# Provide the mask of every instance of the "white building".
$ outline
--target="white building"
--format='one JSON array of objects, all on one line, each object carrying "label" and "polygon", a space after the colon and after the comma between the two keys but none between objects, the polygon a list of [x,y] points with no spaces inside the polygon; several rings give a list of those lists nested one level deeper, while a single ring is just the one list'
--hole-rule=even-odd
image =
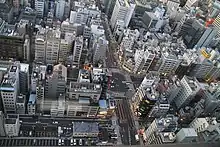
[{"label": "white building", "polygon": [[57,63],[58,61],[59,52],[60,46],[60,41],[61,31],[58,29],[52,29],[50,28],[47,32],[47,37],[46,52],[46,63]]},{"label": "white building", "polygon": [[108,42],[105,38],[105,36],[99,36],[101,37],[97,37],[93,45],[94,52],[93,59],[93,64],[95,64],[100,61],[105,61],[107,48],[108,48]]},{"label": "white building", "polygon": [[35,9],[37,12],[37,16],[42,18],[44,14],[45,0],[35,0]]},{"label": "white building", "polygon": [[83,36],[79,36],[81,37],[76,37],[76,38],[73,51],[73,65],[78,66],[79,66],[80,62],[81,55],[83,47]]},{"label": "white building", "polygon": [[19,93],[19,65],[17,64],[15,64],[11,66],[7,74],[4,75],[3,82],[2,80],[0,91],[1,89],[1,96],[4,108],[4,112],[7,113],[16,113],[16,103],[17,97]]},{"label": "white building", "polygon": [[180,1],[178,0],[168,0],[166,4],[167,6],[167,13],[170,14],[172,12],[176,12],[179,7],[180,3]]},{"label": "white building", "polygon": [[47,41],[46,36],[46,29],[42,28],[40,28],[35,38],[35,60],[36,62],[40,62],[44,63],[46,59],[45,60],[46,56],[46,45]]},{"label": "white building", "polygon": [[178,109],[179,109],[190,103],[190,102],[194,97],[200,89],[200,87],[199,83],[196,78],[190,77],[188,76],[184,76],[181,80],[181,88],[179,92],[175,98],[174,99],[176,105]]},{"label": "white building", "polygon": [[211,118],[208,117],[204,118],[196,118],[191,122],[189,126],[192,128],[194,128],[197,133],[200,133],[206,131],[212,132],[213,131],[220,126],[220,123],[217,122],[216,118]]},{"label": "white building", "polygon": [[17,136],[19,135],[20,127],[19,118],[18,117],[16,118],[9,118],[5,119],[5,124],[4,124],[6,135],[10,137]]},{"label": "white building", "polygon": [[64,13],[65,7],[65,0],[57,0],[56,3],[56,13],[55,14],[56,18],[60,19],[58,20],[63,20]]},{"label": "white building", "polygon": [[185,11],[186,10],[190,10],[192,6],[193,6],[200,0],[187,0],[184,6]]},{"label": "white building", "polygon": [[162,62],[158,71],[159,72],[163,74],[165,74],[169,75],[175,72],[178,67],[180,63],[180,60],[175,56],[177,55],[174,55],[168,52],[164,52],[166,53],[162,53],[161,60],[162,58]]},{"label": "white building", "polygon": [[127,0],[116,0],[116,1],[112,15],[111,20],[110,19],[112,29],[114,29],[116,25],[116,22],[120,20],[120,21],[124,21],[124,27],[127,28],[130,22],[130,20],[134,11],[135,7],[135,4],[130,2]]},{"label": "white building", "polygon": [[176,135],[176,141],[179,143],[187,143],[196,142],[196,140],[198,136],[194,128],[182,128]]},{"label": "white building", "polygon": [[80,8],[76,11],[71,11],[70,16],[70,21],[71,23],[86,24],[88,19],[89,13],[87,9],[85,8]]},{"label": "white building", "polygon": [[[155,141],[155,133],[168,132],[175,132],[177,129],[178,124],[177,122],[177,118],[175,116],[171,115],[168,115],[159,119],[156,119],[152,122],[143,135],[143,139],[145,140],[147,144],[153,144],[151,143]],[[172,135],[173,137],[176,135]]]},{"label": "white building", "polygon": [[148,46],[150,44],[145,43],[147,44],[143,45],[143,50],[136,50],[134,58],[135,64],[133,72],[136,73],[146,73],[150,67],[156,55],[153,48]]},{"label": "white building", "polygon": [[36,112],[36,94],[30,94],[30,95],[27,105],[27,110],[29,115],[34,115]]}]

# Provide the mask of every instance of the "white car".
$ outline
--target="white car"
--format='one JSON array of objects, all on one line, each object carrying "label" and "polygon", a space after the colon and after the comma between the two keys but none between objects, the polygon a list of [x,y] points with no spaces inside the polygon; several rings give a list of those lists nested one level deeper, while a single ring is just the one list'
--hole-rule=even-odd
[{"label": "white car", "polygon": [[79,140],[79,145],[82,146],[83,144],[82,139]]}]

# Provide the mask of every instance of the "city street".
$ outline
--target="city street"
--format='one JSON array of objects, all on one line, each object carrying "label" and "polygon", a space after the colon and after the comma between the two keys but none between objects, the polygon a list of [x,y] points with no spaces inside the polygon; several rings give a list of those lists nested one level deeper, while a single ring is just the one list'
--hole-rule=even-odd
[{"label": "city street", "polygon": [[119,121],[120,130],[122,143],[126,145],[136,145],[137,143],[135,139],[136,131],[135,127],[134,126],[134,122],[132,117],[131,114],[128,101],[126,99],[116,100],[117,106],[116,113],[118,117]]}]

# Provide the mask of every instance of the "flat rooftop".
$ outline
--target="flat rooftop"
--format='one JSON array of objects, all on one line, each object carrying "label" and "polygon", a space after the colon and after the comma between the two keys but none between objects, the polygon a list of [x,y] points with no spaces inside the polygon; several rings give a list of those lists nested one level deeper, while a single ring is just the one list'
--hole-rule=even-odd
[{"label": "flat rooftop", "polygon": [[84,133],[97,133],[99,132],[98,123],[94,122],[89,123],[91,122],[74,122],[73,127],[73,132],[77,133],[75,132]]},{"label": "flat rooftop", "polygon": [[5,124],[16,124],[16,119],[6,119],[5,122]]}]

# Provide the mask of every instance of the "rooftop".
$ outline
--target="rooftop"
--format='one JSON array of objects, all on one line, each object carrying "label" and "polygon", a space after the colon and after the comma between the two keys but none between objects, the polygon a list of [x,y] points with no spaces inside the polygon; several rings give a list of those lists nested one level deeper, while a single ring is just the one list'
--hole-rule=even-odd
[{"label": "rooftop", "polygon": [[11,118],[13,119],[7,119],[5,120],[5,124],[16,124],[16,119]]},{"label": "rooftop", "polygon": [[29,64],[21,63],[20,64],[20,71],[24,72],[28,72],[29,70]]},{"label": "rooftop", "polygon": [[70,82],[70,91],[77,92],[92,93],[100,93],[101,91],[101,86],[100,84],[86,83]]},{"label": "rooftop", "polygon": [[29,99],[28,104],[35,104],[36,100],[36,94],[30,94],[30,95]]},{"label": "rooftop", "polygon": [[73,132],[76,133],[98,133],[99,131],[98,124],[95,122],[74,122],[73,127]]},{"label": "rooftop", "polygon": [[18,103],[24,103],[25,101],[25,96],[24,95],[20,95],[19,97],[18,95],[17,102]]}]

